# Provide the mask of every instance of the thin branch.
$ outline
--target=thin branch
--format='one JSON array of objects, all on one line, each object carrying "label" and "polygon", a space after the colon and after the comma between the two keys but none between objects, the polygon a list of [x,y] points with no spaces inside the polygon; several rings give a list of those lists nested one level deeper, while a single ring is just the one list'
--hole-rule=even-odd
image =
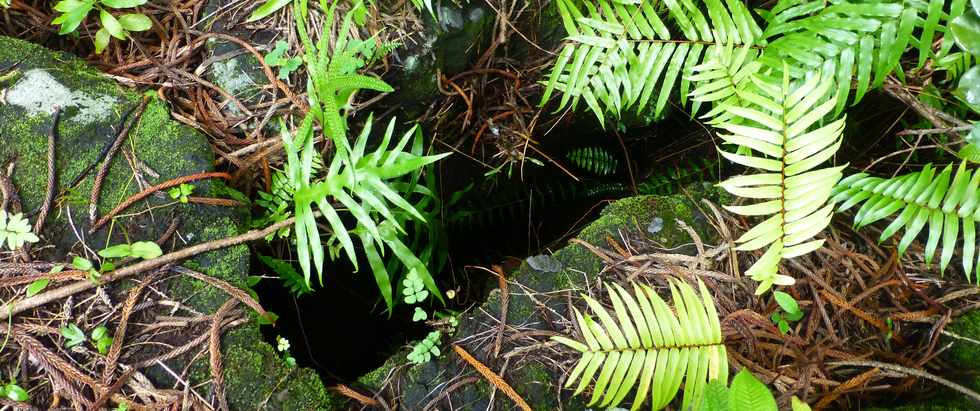
[{"label": "thin branch", "polygon": [[240,235],[216,240],[191,246],[150,260],[146,260],[103,275],[97,283],[87,280],[80,281],[21,300],[5,304],[0,307],[0,320],[4,320],[11,316],[25,311],[90,289],[102,284],[108,283],[180,261],[199,254],[263,238],[293,224],[296,217],[291,217],[287,219],[260,230],[252,230]]},{"label": "thin branch", "polygon": [[963,394],[979,404],[980,404],[980,394],[964,386],[955,383],[946,379],[921,370],[888,363],[873,361],[836,361],[826,364],[829,365],[863,367],[874,367],[916,377],[927,379],[938,383]]}]

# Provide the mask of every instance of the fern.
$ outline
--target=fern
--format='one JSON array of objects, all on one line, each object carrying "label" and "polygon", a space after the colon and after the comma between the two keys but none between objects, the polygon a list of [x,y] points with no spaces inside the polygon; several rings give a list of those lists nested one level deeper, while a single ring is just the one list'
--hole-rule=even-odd
[{"label": "fern", "polygon": [[660,17],[652,3],[598,0],[598,8],[591,1],[584,4],[586,14],[577,7],[574,0],[558,0],[556,4],[569,37],[553,66],[542,101],[547,102],[555,89],[564,92],[557,109],[562,110],[570,104],[575,107],[582,98],[603,124],[605,111],[617,118],[626,110],[635,107],[638,113],[650,110],[658,116],[663,112],[668,99],[678,82],[683,105],[691,83],[684,76],[718,45],[735,44],[742,48],[752,46],[762,33],[742,1],[705,0],[706,15],[689,0],[665,0],[670,19],[677,28],[672,32]]},{"label": "fern", "polygon": [[[763,14],[768,24],[762,36],[769,41],[760,60],[774,70],[781,70],[785,61],[789,61],[795,79],[809,71],[821,70],[827,73],[834,73],[838,83],[835,115],[841,112],[850,95],[852,79],[856,80],[853,101],[858,103],[870,88],[880,87],[887,76],[899,66],[899,61],[908,46],[913,44],[918,50],[918,67],[923,67],[927,58],[935,57],[932,48],[935,36],[945,32],[943,22],[963,13],[966,0],[953,0],[947,15],[944,0],[856,3],[840,1],[829,5],[822,1],[781,0],[769,11]],[[939,55],[946,53],[953,42],[948,39]]]},{"label": "fern", "polygon": [[570,151],[567,155],[569,161],[579,168],[595,175],[602,176],[606,176],[616,173],[619,167],[619,162],[616,156],[601,147],[582,147]]},{"label": "fern", "polygon": [[566,388],[578,383],[575,393],[580,394],[597,375],[589,406],[598,403],[600,407],[616,407],[634,387],[636,392],[631,408],[636,411],[650,395],[653,410],[662,409],[675,397],[682,383],[685,387],[681,409],[687,410],[695,404],[700,404],[707,382],[716,379],[727,382],[728,364],[719,321],[712,298],[703,283],[699,281],[700,297],[688,284],[671,279],[670,288],[675,306],[676,315],[656,292],[646,285],[633,284],[633,296],[617,284],[607,288],[613,308],[612,315],[595,300],[586,296],[582,297],[598,318],[598,322],[574,309],[577,324],[585,342],[555,335],[552,339],[581,353],[581,357],[567,379]]},{"label": "fern", "polygon": [[962,264],[968,280],[972,281],[976,243],[975,223],[980,217],[978,185],[980,185],[980,171],[968,171],[965,162],[960,164],[954,175],[950,164],[937,174],[932,165],[928,165],[920,171],[889,179],[875,177],[862,173],[849,176],[841,181],[835,189],[834,201],[840,202],[839,211],[847,210],[858,204],[864,203],[854,216],[854,225],[861,227],[889,217],[901,211],[882,232],[879,241],[884,241],[904,228],[905,232],[898,244],[898,253],[903,253],[924,227],[928,227],[928,237],[925,249],[925,261],[930,264],[941,242],[940,270],[944,272],[953,256],[962,225]]},{"label": "fern", "polygon": [[737,164],[760,169],[763,173],[737,176],[722,182],[720,186],[733,195],[766,201],[744,206],[725,206],[729,211],[745,216],[770,216],[737,239],[739,250],[769,249],[745,272],[760,283],[755,293],[760,294],[775,284],[788,285],[795,283],[792,278],[778,273],[778,265],[782,259],[802,255],[820,247],[824,240],[809,240],[829,224],[834,206],[827,201],[834,186],[840,179],[842,167],[814,169],[833,156],[842,143],[843,118],[813,130],[812,126],[834,109],[837,99],[830,94],[832,82],[817,74],[795,87],[790,80],[788,70],[784,70],[781,82],[753,75],[750,81],[761,91],[751,99],[752,105],[742,106],[722,105],[729,120],[717,123],[716,127],[729,133],[720,136],[724,142],[740,146],[745,154],[720,151],[724,157]]}]

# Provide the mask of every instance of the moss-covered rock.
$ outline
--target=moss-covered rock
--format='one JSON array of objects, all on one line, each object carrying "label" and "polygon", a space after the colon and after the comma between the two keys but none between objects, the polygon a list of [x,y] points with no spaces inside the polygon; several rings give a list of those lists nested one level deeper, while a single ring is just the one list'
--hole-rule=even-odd
[{"label": "moss-covered rock", "polygon": [[[0,105],[0,161],[14,160],[13,180],[26,212],[38,209],[43,201],[48,177],[47,166],[48,135],[54,123],[53,113],[58,106],[62,112],[57,127],[56,161],[58,198],[40,237],[53,247],[38,248],[44,259],[66,262],[71,254],[84,254],[75,233],[84,234],[89,228],[88,206],[94,178],[89,169],[96,168],[101,151],[114,140],[126,114],[140,104],[141,95],[124,88],[76,58],[15,39],[0,37],[0,87],[6,97]],[[121,152],[114,158],[99,197],[99,215],[103,215],[126,198],[142,190],[132,168],[139,168],[147,186],[182,176],[212,170],[214,157],[205,136],[172,120],[165,102],[152,99],[124,145],[138,161],[132,167]],[[270,345],[263,341],[257,326],[253,322],[227,333],[223,341],[227,397],[235,409],[331,409],[335,404],[314,371],[286,367]],[[110,244],[156,239],[168,228],[172,208],[180,220],[175,248],[234,235],[242,231],[243,211],[191,204],[175,206],[167,196],[152,196],[127,210],[105,228],[83,238],[88,246],[96,250]],[[185,265],[242,287],[249,269],[249,251],[245,244],[200,255]],[[200,312],[214,312],[228,297],[224,292],[196,280],[178,277],[166,283],[166,293]],[[229,189],[221,182],[195,181],[195,195],[225,197]],[[195,385],[211,379],[206,360],[199,360],[188,369]],[[172,383],[170,375],[152,367],[143,371],[162,386]],[[122,301],[122,289],[114,291],[116,301]],[[191,356],[174,360],[186,364]]]},{"label": "moss-covered rock", "polygon": [[[587,408],[579,398],[570,396],[568,391],[559,389],[564,377],[554,373],[555,350],[541,347],[531,355],[506,359],[507,354],[528,345],[527,341],[509,340],[502,342],[499,356],[494,358],[490,355],[502,306],[501,290],[493,289],[484,304],[460,315],[458,331],[449,341],[462,347],[504,378],[535,410],[583,410]],[[527,335],[548,335],[559,330],[554,329],[555,313],[565,313],[568,309],[565,291],[585,289],[599,279],[603,263],[582,245],[572,244],[547,257],[536,257],[532,263],[525,262],[509,279],[510,286],[507,310],[507,325]],[[606,207],[598,219],[580,232],[578,238],[589,243],[605,246],[607,236],[619,239],[623,233],[632,238],[645,238],[664,247],[674,248],[691,242],[690,235],[679,227],[678,219],[692,227],[708,243],[715,239],[705,218],[696,207],[697,198],[640,196],[619,200]],[[383,366],[359,380],[363,385],[381,390],[386,398],[397,398],[402,409],[420,409],[462,378],[476,374],[471,366],[461,361],[447,346],[439,358],[421,365],[407,364],[404,351],[392,358]],[[474,381],[455,388],[445,396],[454,406],[469,409],[486,409],[492,397],[497,399],[495,409],[511,409],[515,405],[499,391],[492,395],[493,386],[480,376]],[[702,191],[714,195],[712,189]]]}]

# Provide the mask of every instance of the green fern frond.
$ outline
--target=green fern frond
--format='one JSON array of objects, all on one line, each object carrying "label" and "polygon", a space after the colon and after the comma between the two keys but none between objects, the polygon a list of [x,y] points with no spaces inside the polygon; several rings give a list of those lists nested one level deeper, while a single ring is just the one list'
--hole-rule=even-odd
[{"label": "green fern frond", "polygon": [[606,176],[616,173],[619,167],[619,162],[616,156],[601,147],[582,147],[570,151],[567,156],[570,162],[580,169],[599,176]]},{"label": "green fern frond", "polygon": [[[769,41],[761,61],[774,70],[781,70],[785,60],[791,62],[792,74],[795,79],[809,71],[821,70],[826,73],[834,73],[838,84],[836,115],[840,113],[849,99],[853,79],[855,80],[854,103],[859,102],[870,88],[880,87],[887,76],[896,69],[903,54],[908,46],[913,46],[919,50],[918,67],[922,67],[928,58],[937,57],[932,48],[936,35],[943,35],[945,30],[943,22],[963,13],[966,0],[953,0],[947,10],[944,0],[893,2],[834,2],[829,6],[823,1],[782,0],[769,12],[764,15],[768,24],[762,37]],[[948,38],[939,54],[947,53],[953,42]]]},{"label": "green fern frond", "polygon": [[649,395],[653,410],[662,409],[674,399],[682,383],[685,387],[681,409],[686,410],[696,404],[700,404],[707,382],[713,380],[728,381],[728,362],[718,316],[711,296],[703,283],[699,280],[700,297],[687,283],[670,279],[670,289],[675,306],[674,312],[655,291],[646,285],[633,284],[632,295],[616,283],[607,289],[613,308],[612,315],[598,302],[587,296],[582,297],[598,318],[598,322],[574,309],[577,324],[585,342],[557,336],[551,338],[581,353],[581,357],[566,380],[565,388],[577,384],[575,394],[581,393],[597,375],[589,406],[597,404],[601,407],[615,407],[635,388],[632,410],[638,410]]},{"label": "green fern frond", "polygon": [[727,143],[739,146],[745,154],[719,151],[728,160],[747,167],[761,169],[763,173],[736,176],[719,184],[735,196],[765,201],[745,206],[725,206],[729,211],[745,216],[770,216],[737,239],[737,250],[753,250],[768,247],[767,251],[748,269],[747,274],[760,283],[755,293],[760,294],[775,284],[786,285],[795,283],[791,277],[778,274],[779,263],[782,259],[802,255],[820,247],[824,240],[809,240],[829,224],[834,206],[826,203],[834,186],[840,180],[842,167],[815,169],[834,155],[842,142],[843,118],[812,130],[813,126],[833,110],[837,100],[831,94],[832,82],[815,74],[797,87],[791,86],[788,70],[784,70],[782,81],[765,80],[758,76],[752,76],[752,83],[761,91],[745,106],[722,105],[731,119],[714,125],[727,133],[719,136]]},{"label": "green fern frond", "polygon": [[979,200],[980,170],[969,171],[963,161],[953,175],[951,164],[936,175],[936,169],[929,164],[920,171],[889,179],[871,176],[863,173],[848,176],[837,185],[832,201],[840,202],[839,211],[843,211],[863,202],[853,221],[858,228],[892,216],[896,212],[901,212],[882,232],[879,241],[884,241],[904,228],[905,232],[898,244],[898,253],[903,253],[924,227],[928,227],[928,237],[925,249],[925,261],[930,264],[938,247],[942,243],[940,269],[944,272],[954,253],[961,226],[963,236],[962,245],[962,264],[968,280],[972,280],[976,243],[975,224],[980,218]]},{"label": "green fern frond", "polygon": [[581,98],[603,123],[606,111],[616,117],[634,106],[639,113],[651,108],[655,116],[661,114],[672,91],[678,87],[683,105],[691,85],[686,77],[693,67],[701,63],[704,55],[720,45],[733,44],[744,48],[754,44],[762,32],[743,3],[735,0],[704,0],[703,5],[707,13],[689,0],[666,0],[668,15],[679,33],[671,32],[651,2],[630,3],[623,1],[602,0],[584,3],[584,14],[573,0],[557,0],[556,4],[569,37],[553,66],[542,101],[547,103],[555,89],[563,92],[558,111],[571,104],[574,108]]}]

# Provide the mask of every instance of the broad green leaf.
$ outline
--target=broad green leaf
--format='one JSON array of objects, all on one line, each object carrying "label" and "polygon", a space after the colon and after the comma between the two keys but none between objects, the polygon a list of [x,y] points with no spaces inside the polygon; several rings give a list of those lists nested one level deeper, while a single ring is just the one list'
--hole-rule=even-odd
[{"label": "broad green leaf", "polygon": [[103,4],[111,8],[120,9],[137,7],[146,4],[147,0],[98,0]]},{"label": "broad green leaf", "polygon": [[161,248],[155,242],[145,241],[140,241],[132,244],[131,247],[131,256],[147,260],[159,257],[163,254]]},{"label": "broad green leaf", "polygon": [[131,245],[127,244],[120,244],[111,246],[99,251],[98,255],[104,258],[120,258],[132,256],[133,251]]},{"label": "broad green leaf", "polygon": [[39,293],[45,289],[51,281],[48,279],[38,279],[27,286],[26,291],[26,297],[31,297]]},{"label": "broad green leaf", "polygon": [[974,55],[980,55],[980,18],[974,10],[968,10],[953,20],[949,23],[949,28],[957,44],[964,50]]},{"label": "broad green leaf", "polygon": [[125,40],[127,37],[126,31],[114,16],[105,10],[100,10],[100,20],[102,24],[102,28],[106,30],[111,36],[120,40]]},{"label": "broad green leaf", "polygon": [[109,33],[104,28],[100,28],[96,33],[94,40],[95,50],[96,54],[101,54],[105,50],[109,43],[111,37]]},{"label": "broad green leaf", "polygon": [[278,11],[290,3],[292,0],[268,0],[259,7],[255,9],[246,22],[253,22],[264,18]]},{"label": "broad green leaf", "polygon": [[747,370],[744,367],[734,378],[731,383],[730,394],[731,405],[733,410],[774,411],[778,411],[776,403],[769,389]]},{"label": "broad green leaf", "polygon": [[[131,13],[129,14],[125,14],[119,17],[119,23],[125,30],[135,32],[140,32],[148,30],[152,27],[152,22],[150,18],[143,14],[139,13]],[[190,193],[184,192],[186,186],[181,185],[181,189],[185,195]]]}]

